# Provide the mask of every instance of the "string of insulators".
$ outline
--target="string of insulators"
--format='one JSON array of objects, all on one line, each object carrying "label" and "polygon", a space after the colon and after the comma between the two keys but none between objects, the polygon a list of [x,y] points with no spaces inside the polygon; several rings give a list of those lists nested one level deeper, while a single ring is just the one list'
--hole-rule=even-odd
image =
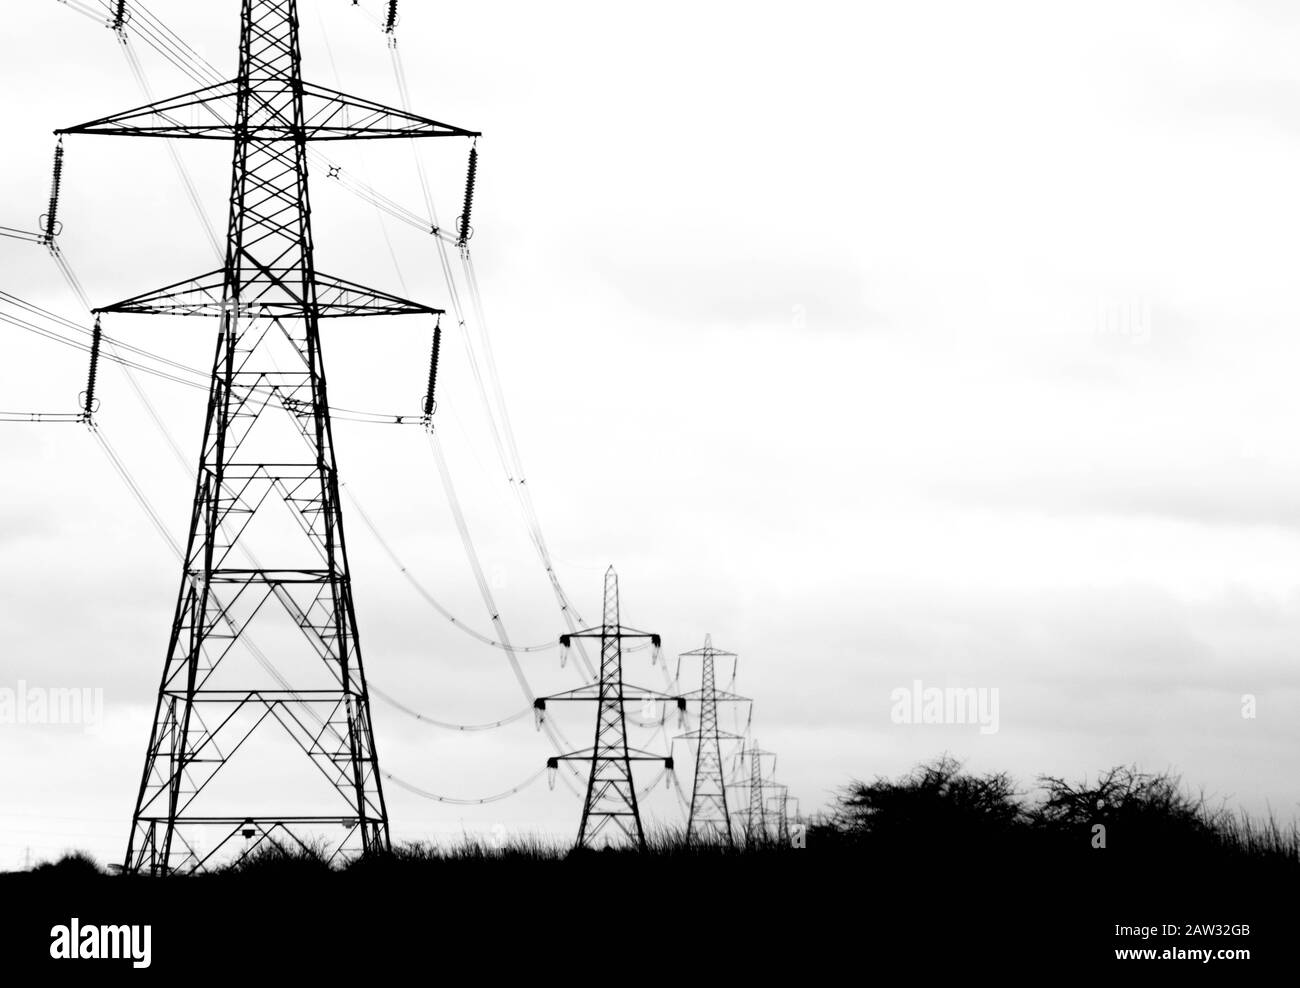
[{"label": "string of insulators", "polygon": [[124,28],[126,13],[126,0],[116,0],[113,20],[111,26],[114,31],[120,31]]},{"label": "string of insulators", "polygon": [[87,385],[85,392],[83,409],[85,420],[90,421],[95,410],[96,400],[95,394],[98,366],[101,348],[102,336],[100,317],[97,315],[94,323]]},{"label": "string of insulators", "polygon": [[435,325],[430,362],[427,392],[425,397],[423,413],[426,421],[431,418],[436,407],[435,394],[440,349],[441,333],[440,321]]},{"label": "string of insulators", "polygon": [[46,244],[52,243],[54,238],[59,232],[57,215],[61,188],[64,149],[61,137],[56,147],[54,158],[51,190],[47,213],[39,220]]},{"label": "string of insulators", "polygon": [[384,27],[385,33],[392,34],[395,28],[397,15],[398,0],[389,0],[387,15]]},{"label": "string of insulators", "polygon": [[464,246],[472,233],[470,223],[477,166],[477,153],[476,146],[472,146],[470,151],[462,215],[459,220],[458,241],[458,246]]}]

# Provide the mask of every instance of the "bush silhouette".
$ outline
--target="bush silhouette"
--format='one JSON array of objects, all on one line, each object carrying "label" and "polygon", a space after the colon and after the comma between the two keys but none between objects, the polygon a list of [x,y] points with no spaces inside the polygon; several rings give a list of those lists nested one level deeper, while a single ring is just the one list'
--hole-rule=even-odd
[{"label": "bush silhouette", "polygon": [[1226,810],[1209,808],[1203,795],[1192,795],[1183,789],[1180,777],[1169,773],[1146,774],[1133,767],[1116,767],[1102,773],[1093,784],[1085,780],[1072,784],[1056,776],[1040,776],[1043,798],[1030,814],[1036,828],[1069,846],[1090,848],[1101,832],[1094,828],[1104,827],[1105,848],[1119,854],[1169,858],[1232,849],[1234,830]]},{"label": "bush silhouette", "polygon": [[248,876],[305,877],[325,874],[331,871],[330,852],[324,839],[302,843],[280,843],[267,839],[246,854],[218,870],[219,874]]},{"label": "bush silhouette", "polygon": [[56,862],[43,862],[32,869],[33,873],[60,879],[76,879],[99,876],[103,873],[97,862],[89,855],[80,851],[67,852]]},{"label": "bush silhouette", "polygon": [[965,774],[959,761],[947,755],[919,766],[896,781],[881,777],[871,782],[854,781],[840,792],[830,817],[810,829],[810,846],[833,842],[886,851],[912,847],[931,849],[976,843],[986,848],[1007,843],[1024,833],[1027,817],[1013,782],[1005,772],[979,776]]},{"label": "bush silhouette", "polygon": [[1099,774],[1094,781],[1071,782],[1060,776],[1040,776],[1034,793],[1021,793],[1006,773],[973,775],[963,772],[961,763],[947,755],[923,764],[895,780],[879,777],[874,782],[854,782],[840,791],[830,812],[809,826],[809,848],[825,850],[848,847],[889,861],[901,853],[912,853],[915,861],[941,850],[945,856],[976,853],[1030,870],[1055,861],[1085,862],[1090,869],[1122,861],[1185,867],[1189,863],[1230,866],[1246,862],[1300,866],[1300,831],[1295,823],[1283,828],[1273,820],[1255,821],[1209,804],[1203,794],[1189,792],[1175,773],[1143,773],[1135,767],[1114,767]]}]

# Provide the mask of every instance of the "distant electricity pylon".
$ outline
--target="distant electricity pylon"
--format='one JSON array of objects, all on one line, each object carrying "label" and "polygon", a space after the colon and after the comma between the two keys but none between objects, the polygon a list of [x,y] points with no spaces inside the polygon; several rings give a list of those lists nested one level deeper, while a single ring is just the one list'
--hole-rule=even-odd
[{"label": "distant electricity pylon", "polygon": [[699,700],[700,708],[698,727],[695,731],[679,735],[674,739],[697,740],[694,778],[687,825],[687,844],[720,842],[734,847],[731,816],[727,800],[722,754],[722,738],[741,740],[742,735],[721,730],[718,721],[718,702],[750,702],[748,698],[726,691],[719,691],[716,686],[716,659],[732,659],[732,680],[735,676],[736,653],[714,648],[710,634],[706,635],[703,647],[679,654],[676,681],[680,681],[682,658],[699,657],[702,661],[702,684],[700,689],[683,695],[684,700]]},{"label": "distant electricity pylon", "polygon": [[[468,131],[302,81],[297,0],[243,0],[237,78],[67,129],[59,133],[232,140],[234,150],[225,266],[215,271],[104,307],[99,312],[213,316],[220,322],[183,573],[124,865],[129,872],[200,869],[228,844],[248,853],[263,843],[302,842],[304,833],[342,826],[343,838],[330,842],[336,855],[387,849],[391,842],[355,618],[318,322],[329,317],[413,314],[436,316],[440,310],[320,273],[315,269],[308,194],[307,143],[320,140],[478,136]],[[287,750],[314,766],[301,780],[265,748],[262,726],[275,723],[296,743]],[[274,635],[274,661],[249,638],[250,624]],[[291,784],[321,777],[320,791],[310,797]],[[254,808],[249,782],[274,790]]]},{"label": "distant electricity pylon", "polygon": [[635,761],[661,761],[669,772],[673,767],[672,757],[628,747],[624,704],[675,701],[681,708],[685,701],[659,691],[625,686],[622,674],[622,643],[624,639],[649,639],[656,652],[660,646],[660,636],[625,627],[620,624],[618,580],[612,565],[605,573],[603,623],[599,628],[586,629],[560,636],[561,645],[568,649],[573,639],[598,638],[602,644],[599,682],[535,700],[535,707],[542,717],[550,701],[595,701],[598,705],[593,747],[549,758],[546,766],[555,773],[561,761],[590,761],[591,767],[576,844],[577,848],[593,847],[604,830],[611,824],[642,851],[646,846],[631,765]]},{"label": "distant electricity pylon", "polygon": [[[735,782],[731,787],[748,791],[748,806],[745,815],[744,830],[746,845],[753,846],[767,843],[773,838],[768,825],[767,794],[783,788],[771,780],[775,773],[776,757],[775,753],[761,749],[754,739],[738,753],[739,764],[748,766],[749,777],[747,782]],[[771,766],[768,774],[764,776],[763,763],[766,758],[771,758]]]},{"label": "distant electricity pylon", "polygon": [[790,846],[791,840],[790,824],[791,820],[790,803],[795,803],[797,816],[798,799],[789,795],[788,785],[776,785],[777,791],[775,795],[767,797],[769,814],[775,814],[776,820],[777,840],[783,846]]}]

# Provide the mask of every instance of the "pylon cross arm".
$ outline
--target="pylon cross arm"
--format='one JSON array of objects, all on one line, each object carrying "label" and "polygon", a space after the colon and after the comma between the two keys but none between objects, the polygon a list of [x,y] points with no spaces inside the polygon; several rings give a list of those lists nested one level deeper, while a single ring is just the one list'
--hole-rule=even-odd
[{"label": "pylon cross arm", "polygon": [[235,125],[236,99],[242,90],[257,96],[266,84],[230,80],[59,130],[56,134],[89,134],[219,140],[296,141],[444,137],[478,137],[480,133],[310,83],[302,83],[302,122],[282,113],[260,113],[242,129]]},{"label": "pylon cross arm", "polygon": [[[305,305],[312,304],[317,318],[426,314],[439,315],[443,310],[318,272],[314,276],[314,301],[301,298],[300,272],[263,269],[242,283],[238,314],[271,318],[300,316]],[[96,312],[220,317],[232,307],[226,300],[226,273],[223,268],[100,308]]]},{"label": "pylon cross arm", "polygon": [[697,689],[681,694],[681,698],[692,702],[706,699],[710,697],[718,702],[753,702],[751,698],[726,691],[715,689],[707,692],[701,689]]},{"label": "pylon cross arm", "polygon": [[619,626],[611,633],[606,628],[598,626],[593,628],[583,629],[561,636],[561,643],[565,644],[569,639],[578,638],[645,638],[657,640],[660,636],[656,634]]}]

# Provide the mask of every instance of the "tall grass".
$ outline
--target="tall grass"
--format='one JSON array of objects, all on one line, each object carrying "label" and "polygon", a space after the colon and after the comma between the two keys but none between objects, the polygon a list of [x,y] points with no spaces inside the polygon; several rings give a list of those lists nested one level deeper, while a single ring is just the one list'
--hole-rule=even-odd
[{"label": "tall grass", "polygon": [[[575,852],[569,839],[551,834],[523,833],[496,838],[466,833],[456,843],[407,842],[382,855],[344,861],[333,859],[325,842],[264,844],[237,860],[215,869],[215,874],[235,878],[304,880],[335,873],[400,876],[437,869],[468,873],[480,868],[533,866],[553,875],[557,868],[610,866],[667,869],[724,862],[778,869],[787,861],[828,863],[865,856],[887,870],[921,858],[975,859],[1030,869],[1051,861],[1086,860],[1089,866],[1120,861],[1203,867],[1246,863],[1300,870],[1300,825],[1236,813],[1189,790],[1174,773],[1144,773],[1133,767],[1114,767],[1089,780],[1044,775],[1023,789],[1006,773],[973,774],[948,755],[921,764],[899,777],[850,782],[837,793],[828,807],[809,818],[803,847],[740,839],[732,846],[688,841],[684,828],[660,825],[647,828],[645,852],[630,845]],[[37,869],[50,877],[76,878],[99,873],[93,859],[76,852]],[[1091,853],[1104,846],[1107,853],[1102,859]]]}]

